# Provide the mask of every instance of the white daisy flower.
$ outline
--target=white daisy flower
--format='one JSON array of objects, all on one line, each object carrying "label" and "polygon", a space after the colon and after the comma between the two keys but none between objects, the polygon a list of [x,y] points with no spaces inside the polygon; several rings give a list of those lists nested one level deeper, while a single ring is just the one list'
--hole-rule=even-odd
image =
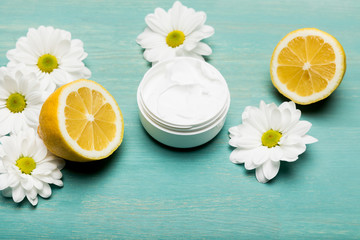
[{"label": "white daisy flower", "polygon": [[70,32],[50,27],[41,26],[37,29],[31,28],[29,29],[26,37],[22,37],[17,41],[15,49],[12,49],[7,52],[7,57],[9,60],[8,67],[14,67],[21,63],[25,64],[32,71],[36,73],[37,78],[54,88],[58,87],[75,80],[82,78],[89,78],[91,75],[90,69],[86,68],[82,61],[87,57],[87,53],[83,50],[83,41],[76,39],[72,40]]},{"label": "white daisy flower", "polygon": [[266,104],[262,100],[259,108],[247,106],[242,115],[242,124],[229,129],[230,135],[229,145],[237,148],[230,154],[230,159],[233,163],[238,164],[244,163],[247,170],[256,169],[256,176],[258,181],[264,183],[270,180],[276,176],[280,167],[280,160],[290,162],[296,161],[299,155],[303,153],[306,149],[306,144],[317,142],[317,139],[305,134],[310,130],[312,124],[307,121],[300,121],[301,112],[297,109],[294,102],[284,102],[278,108],[274,103],[270,104]]},{"label": "white daisy flower", "polygon": [[1,145],[0,146],[0,174],[0,189],[5,197],[12,197],[15,202],[21,202],[26,197],[34,207],[38,202],[37,194],[44,198],[50,197],[52,192],[49,184],[54,184],[61,187],[64,183],[60,180],[63,174],[59,171],[64,167],[65,161],[51,154],[33,129],[28,129],[16,134],[0,138]]},{"label": "white daisy flower", "polygon": [[13,71],[3,67],[0,70],[0,136],[19,131],[28,127],[36,129],[38,125],[40,112],[42,105],[47,97],[50,95],[51,91],[44,90],[40,83],[37,79],[35,73],[29,73],[18,69]]},{"label": "white daisy flower", "polygon": [[155,63],[164,60],[173,58],[177,56],[188,56],[203,59],[202,55],[209,56],[212,52],[211,48],[206,44],[200,41],[213,35],[214,33],[214,28],[204,24],[206,20],[206,15],[203,11],[197,12],[191,8],[184,6],[178,1],[176,1],[168,12],[161,8],[156,8],[154,13],[146,16],[145,21],[148,26],[143,33],[138,36],[136,40],[139,45],[146,49],[144,52],[144,57],[147,61]]}]

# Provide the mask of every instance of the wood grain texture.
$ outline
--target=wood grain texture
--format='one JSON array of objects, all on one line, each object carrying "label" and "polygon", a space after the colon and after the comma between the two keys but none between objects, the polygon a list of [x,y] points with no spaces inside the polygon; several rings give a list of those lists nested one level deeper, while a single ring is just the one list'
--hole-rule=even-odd
[{"label": "wood grain texture", "polygon": [[[7,65],[6,51],[15,47],[16,39],[26,34],[28,28],[49,25],[70,31],[73,37],[83,40],[85,49],[89,55],[85,62],[92,72],[92,79],[104,85],[114,96],[121,108],[125,119],[125,135],[123,145],[108,159],[100,162],[84,164],[68,163],[63,172],[64,188],[53,188],[53,194],[49,200],[40,199],[35,209],[27,201],[17,205],[10,199],[0,197],[0,239],[114,239],[360,239],[359,139],[360,129],[360,46],[360,2],[355,0],[279,0],[275,1],[255,0],[200,0],[196,1],[184,0],[183,4],[207,12],[207,23],[215,28],[215,35],[205,41],[213,48],[213,53],[207,60],[224,75],[230,89],[232,102],[224,128],[214,140],[203,146],[185,151],[168,148],[156,142],[144,131],[139,120],[136,99],[137,86],[150,65],[143,59],[141,47],[136,44],[135,38],[145,27],[144,17],[157,7],[170,8],[173,1],[77,0],[48,1],[30,0],[2,0],[0,6],[0,66]],[[246,105],[258,105],[260,100],[279,104],[285,100],[272,85],[269,74],[270,57],[278,41],[289,32],[302,27],[315,27],[334,35],[344,47],[347,57],[347,71],[340,87],[326,101],[299,108],[303,111],[302,118],[313,123],[310,134],[319,139],[318,143],[309,146],[307,151],[293,164],[282,163],[278,176],[268,184],[261,184],[257,182],[253,172],[231,163],[228,158],[232,150],[228,145],[228,128],[241,123],[241,114]]]}]

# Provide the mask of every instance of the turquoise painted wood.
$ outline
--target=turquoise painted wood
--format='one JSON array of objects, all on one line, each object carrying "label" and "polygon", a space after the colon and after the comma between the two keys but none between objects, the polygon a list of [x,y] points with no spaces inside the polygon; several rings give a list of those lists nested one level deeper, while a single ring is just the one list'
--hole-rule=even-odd
[{"label": "turquoise painted wood", "polygon": [[[125,120],[125,135],[124,142],[115,154],[103,161],[85,164],[68,163],[63,171],[64,188],[54,188],[50,200],[40,199],[38,206],[34,208],[27,202],[16,204],[9,199],[0,197],[0,239],[62,239],[66,238],[83,239],[324,239],[360,239],[360,163],[359,159],[360,111],[360,2],[355,0],[280,0],[276,1],[254,0],[200,0],[196,1],[184,0],[183,4],[206,12],[208,16],[207,24],[212,25],[217,33],[206,42],[213,48],[213,53],[208,59],[227,79],[231,94],[231,105],[225,127],[214,140],[204,146],[184,151],[169,148],[157,143],[144,131],[139,120],[136,99],[137,86],[150,65],[142,58],[142,49],[135,42],[135,37],[145,29],[144,17],[157,7],[170,8],[172,1],[75,0],[49,1],[27,0],[2,0],[0,6],[0,66],[7,65],[6,51],[15,47],[16,39],[26,34],[28,28],[49,25],[70,31],[73,37],[83,40],[88,56],[85,63],[92,71],[92,79],[104,85],[112,93],[122,109]],[[279,104],[286,99],[277,93],[270,80],[269,65],[271,54],[278,41],[290,31],[305,27],[315,27],[330,33],[338,39],[345,49],[347,57],[347,72],[341,85],[326,101],[299,108],[303,111],[302,118],[313,123],[310,134],[319,139],[318,143],[311,145],[298,161],[290,164],[282,163],[278,176],[268,184],[261,184],[257,182],[253,171],[246,171],[243,166],[234,165],[228,159],[232,149],[228,145],[228,128],[241,123],[240,116],[246,105],[258,105],[260,100]]]}]

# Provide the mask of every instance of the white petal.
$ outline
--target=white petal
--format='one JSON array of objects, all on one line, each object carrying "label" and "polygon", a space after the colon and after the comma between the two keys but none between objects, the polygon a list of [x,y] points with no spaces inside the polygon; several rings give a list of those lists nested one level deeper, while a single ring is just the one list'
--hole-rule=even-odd
[{"label": "white petal", "polygon": [[62,57],[66,55],[70,50],[71,42],[70,40],[64,40],[66,39],[62,40],[57,44],[55,49],[54,51],[54,55],[55,55],[57,59]]},{"label": "white petal", "polygon": [[8,174],[0,174],[0,190],[3,190],[9,187],[8,181],[7,177],[8,179]]},{"label": "white petal", "polygon": [[146,28],[144,32],[139,35],[136,40],[137,43],[141,45],[141,47],[146,48],[153,48],[157,47],[166,46],[166,42],[165,37],[159,34],[153,32],[147,28]]},{"label": "white petal", "polygon": [[255,139],[261,139],[261,135],[262,136],[259,131],[252,126],[248,124],[244,123],[246,124],[241,124],[237,126],[233,127],[232,126],[229,130],[231,139],[233,137],[235,137],[249,136]]},{"label": "white petal", "polygon": [[306,121],[299,121],[293,128],[289,129],[287,133],[290,134],[288,135],[295,134],[300,136],[304,136],[310,129],[312,125],[310,122]]},{"label": "white petal", "polygon": [[55,180],[54,179],[53,184],[58,186],[59,187],[63,187],[63,182],[60,180]]},{"label": "white petal", "polygon": [[55,159],[51,161],[56,164],[58,169],[60,170],[63,169],[64,165],[65,167],[65,162],[64,160],[59,158],[55,158]]},{"label": "white petal", "polygon": [[282,145],[280,146],[283,152],[283,156],[281,160],[285,161],[292,162],[297,160],[299,155],[303,153],[306,149],[306,148],[305,144],[303,144],[299,143],[299,144],[289,146],[285,145]]},{"label": "white petal", "polygon": [[280,141],[280,145],[287,145],[287,146],[296,144],[301,143],[303,143],[303,140],[301,136],[295,135],[286,135],[282,137]]},{"label": "white petal", "polygon": [[183,46],[184,50],[190,52],[197,47],[198,42],[191,41],[187,40],[185,40],[183,44]]},{"label": "white petal", "polygon": [[31,175],[30,177],[26,177],[21,179],[21,185],[24,189],[24,190],[28,191],[33,188],[34,184],[33,186],[33,183]]},{"label": "white petal", "polygon": [[203,12],[197,12],[194,14],[192,14],[186,19],[181,23],[180,22],[181,26],[179,26],[186,36],[188,35],[197,29],[198,29],[205,23],[206,19],[206,14]]},{"label": "white petal", "polygon": [[28,201],[34,206],[36,206],[38,203],[38,198],[37,197],[33,198],[27,197]]},{"label": "white petal", "polygon": [[258,165],[256,165],[252,162],[251,158],[250,160],[246,160],[244,165],[245,169],[250,170],[252,170],[258,167]]},{"label": "white petal", "polygon": [[266,179],[270,180],[276,176],[279,170],[280,166],[280,161],[266,161],[263,165],[262,167],[264,175]]},{"label": "white petal", "polygon": [[56,169],[54,169],[51,174],[51,177],[54,179],[61,179],[62,178],[62,174],[60,170]]},{"label": "white petal", "polygon": [[12,191],[12,195],[14,202],[18,203],[22,201],[24,199],[25,195],[23,188],[20,186],[13,188]]},{"label": "white petal", "polygon": [[35,199],[37,195],[37,192],[35,188],[32,188],[32,189],[25,191],[25,194],[28,199],[31,198],[31,199]]},{"label": "white petal", "polygon": [[246,161],[250,161],[251,159],[251,150],[246,150],[235,148],[230,155],[230,161],[236,164],[244,163]]},{"label": "white petal", "polygon": [[[37,144],[37,150],[34,156],[33,157],[37,163],[38,162],[39,162],[43,160],[46,156],[48,152],[47,148],[42,143],[38,143],[40,144]],[[47,163],[49,164],[54,165],[56,164]],[[39,165],[41,166],[44,164]],[[56,168],[56,167],[57,166],[53,167]],[[46,167],[48,167],[47,165]]]},{"label": "white petal", "polygon": [[270,125],[272,129],[276,131],[280,131],[281,127],[282,120],[281,116],[281,112],[277,109],[273,109],[271,112],[271,121],[270,119],[271,124]]},{"label": "white petal", "polygon": [[245,136],[243,137],[234,137],[229,140],[229,144],[234,147],[237,147],[241,148],[250,149],[256,148],[262,145],[260,139],[256,138],[255,138],[252,136]]},{"label": "white petal", "polygon": [[165,19],[161,19],[167,14],[163,9],[159,8],[156,8],[154,14],[149,14],[145,17],[145,21],[148,26],[151,30],[164,36],[167,36],[170,31],[171,33],[171,28],[169,24],[169,22],[161,22]]},{"label": "white petal", "polygon": [[39,190],[43,188],[44,183],[35,177],[33,179],[34,187]]},{"label": "white petal", "polygon": [[198,31],[202,33],[203,37],[203,38],[207,38],[213,35],[215,31],[213,27],[207,25],[203,25]]},{"label": "white petal", "polygon": [[37,127],[39,119],[38,120],[40,111],[33,111],[27,108],[27,109],[24,110],[25,120],[28,125],[32,127]]},{"label": "white petal", "polygon": [[274,161],[278,161],[282,159],[283,155],[283,153],[281,147],[277,146],[276,147],[270,148],[270,160]]},{"label": "white petal", "polygon": [[265,113],[260,110],[261,109],[255,108],[246,108],[249,110],[245,113],[244,111],[243,116],[243,123],[245,123],[251,125],[260,132],[264,133],[265,132],[270,129],[269,128],[268,123]]},{"label": "white petal", "polygon": [[290,125],[291,121],[291,113],[289,109],[283,109],[285,110],[281,111],[281,128],[280,126],[279,131],[283,133],[288,126]]},{"label": "white petal", "polygon": [[144,52],[144,57],[147,61],[152,62],[156,62],[162,60],[170,59],[175,57],[175,50],[171,49],[167,47],[166,48],[162,47],[156,47],[158,48],[146,49]]},{"label": "white petal", "polygon": [[51,171],[52,171],[57,168],[56,164],[49,162],[43,162],[45,163],[41,163],[37,165],[36,169],[33,170],[34,174],[47,175],[51,173]]},{"label": "white petal", "polygon": [[82,48],[84,47],[84,43],[79,39],[73,39],[72,41],[71,39],[71,44],[72,48]]},{"label": "white petal", "polygon": [[257,180],[261,183],[265,183],[268,182],[268,178],[267,180],[266,178],[263,171],[263,167],[261,166],[257,168],[256,169],[256,176]]},{"label": "white petal", "polygon": [[318,140],[318,139],[315,138],[309,135],[306,135],[302,137],[303,143],[306,144],[311,144],[319,141]]},{"label": "white petal", "polygon": [[196,48],[193,49],[193,52],[197,54],[206,56],[211,55],[212,51],[212,50],[207,44],[200,42],[198,42]]},{"label": "white petal", "polygon": [[44,184],[44,185],[42,189],[38,192],[41,197],[46,198],[50,197],[52,192],[50,187],[49,184],[45,183]]},{"label": "white petal", "polygon": [[241,136],[242,134],[242,128],[241,126],[243,125],[239,125],[229,128],[230,137]]},{"label": "white petal", "polygon": [[19,182],[20,184],[20,182],[17,176],[14,176],[14,174],[8,174],[8,186],[12,188],[14,188],[20,186]]},{"label": "white petal", "polygon": [[253,150],[252,161],[254,164],[258,166],[263,164],[265,162],[269,160],[270,156],[270,152],[268,148],[264,146],[259,146],[261,147],[256,148],[256,150]]},{"label": "white petal", "polygon": [[[87,55],[86,51],[85,53],[83,47],[80,47],[74,46],[74,41],[79,39],[75,39],[71,41],[71,50],[70,50],[61,58],[61,62],[64,62],[66,58],[67,59],[72,59],[80,61],[84,60],[87,56]],[[79,41],[81,42],[80,39]]]},{"label": "white petal", "polygon": [[68,76],[69,76],[66,71],[60,69],[56,69],[51,73],[50,77],[51,81],[53,81],[57,86],[61,86],[70,82],[76,79],[69,79]]}]

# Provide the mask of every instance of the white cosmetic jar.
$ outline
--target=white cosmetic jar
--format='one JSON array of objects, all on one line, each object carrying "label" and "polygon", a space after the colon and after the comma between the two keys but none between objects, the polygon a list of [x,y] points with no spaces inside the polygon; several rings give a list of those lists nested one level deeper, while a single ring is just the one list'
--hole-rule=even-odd
[{"label": "white cosmetic jar", "polygon": [[141,122],[146,131],[156,140],[168,146],[179,148],[189,148],[201,145],[211,140],[219,133],[223,126],[230,104],[230,94],[226,81],[217,69],[204,61],[189,57],[178,57],[173,59],[158,63],[148,70],[144,76],[138,88],[137,95],[137,101],[139,109],[139,114]]}]

